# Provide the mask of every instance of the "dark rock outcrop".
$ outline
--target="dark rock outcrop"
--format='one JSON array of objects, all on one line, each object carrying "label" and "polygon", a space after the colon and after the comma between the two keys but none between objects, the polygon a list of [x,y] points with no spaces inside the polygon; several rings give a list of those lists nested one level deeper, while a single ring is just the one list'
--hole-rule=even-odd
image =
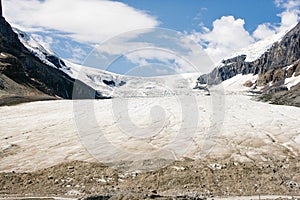
[{"label": "dark rock outcrop", "polygon": [[109,86],[114,87],[116,86],[116,83],[112,80],[103,80],[103,83]]},{"label": "dark rock outcrop", "polygon": [[264,101],[269,102],[273,104],[283,105],[287,105],[300,107],[300,83],[294,86],[289,90],[286,89],[280,90],[280,88],[275,88],[278,90],[276,91],[271,91],[267,93],[265,93],[258,97],[258,99]]},{"label": "dark rock outcrop", "polygon": [[244,74],[251,73],[251,70],[249,70],[250,67],[249,63],[245,62],[245,55],[240,55],[242,56],[237,56],[237,57],[222,61],[223,66],[215,68],[211,73],[202,75],[198,78],[198,82],[201,84],[206,84],[211,85],[218,84],[225,80],[229,79],[237,75],[238,74],[242,73]]}]

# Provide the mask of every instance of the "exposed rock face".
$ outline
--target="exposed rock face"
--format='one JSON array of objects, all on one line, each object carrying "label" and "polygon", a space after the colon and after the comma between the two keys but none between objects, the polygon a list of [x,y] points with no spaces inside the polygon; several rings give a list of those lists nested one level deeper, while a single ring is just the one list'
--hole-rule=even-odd
[{"label": "exposed rock face", "polygon": [[300,107],[300,83],[290,88],[292,89],[288,90],[286,88],[280,91],[280,89],[277,89],[277,91],[271,91],[268,93],[263,94],[258,98],[261,100],[273,103],[273,104],[286,105],[295,106]]},{"label": "exposed rock face", "polygon": [[[297,62],[299,63],[295,65],[291,68],[290,73],[291,74],[295,73],[295,76],[299,76],[300,74],[300,62]],[[288,76],[291,77],[291,76],[292,75]]]},{"label": "exposed rock face", "polygon": [[280,82],[282,85],[284,82],[284,80],[286,76],[286,70],[284,69],[272,69],[263,74],[259,74],[257,81],[257,86],[264,86],[271,82],[276,83]]},{"label": "exposed rock face", "polygon": [[203,75],[198,78],[198,82],[201,84],[207,84],[209,85],[218,84],[225,80],[229,79],[241,73],[246,74],[251,73],[250,67],[249,63],[244,61],[245,59],[245,55],[240,55],[242,56],[237,56],[237,57],[222,61],[223,66],[221,67],[215,68],[211,73]]},{"label": "exposed rock face", "polygon": [[282,81],[285,77],[289,76],[297,70],[297,74],[299,74],[299,67],[293,68],[294,70],[287,73],[286,75],[284,71],[277,69],[282,69],[282,68],[292,64],[300,59],[300,23],[298,23],[296,27],[295,27],[289,32],[285,36],[281,41],[276,43],[266,52],[258,59],[252,62],[245,62],[245,55],[238,56],[234,58],[229,59],[222,62],[222,66],[214,69],[211,73],[200,76],[198,80],[200,84],[208,84],[210,85],[217,84],[234,76],[238,74],[259,74],[259,85],[264,85],[272,81],[278,82]]},{"label": "exposed rock face", "polygon": [[[10,26],[3,17],[0,17],[0,75],[1,73],[0,81],[3,85],[0,87],[6,94],[23,95],[28,95],[32,96],[37,95],[41,95],[49,98],[49,96],[65,98],[66,99],[70,99],[75,96],[78,98],[104,98],[100,93],[83,83],[70,77],[58,69],[65,64],[58,58],[54,56],[46,59],[53,63],[56,68],[49,66],[44,63],[25,48],[18,38],[17,34],[15,34]],[[13,82],[15,83],[14,87],[17,85],[23,89],[21,93],[8,89],[13,87],[9,84]],[[75,82],[77,87],[73,87]],[[1,97],[1,90],[0,95]]]}]

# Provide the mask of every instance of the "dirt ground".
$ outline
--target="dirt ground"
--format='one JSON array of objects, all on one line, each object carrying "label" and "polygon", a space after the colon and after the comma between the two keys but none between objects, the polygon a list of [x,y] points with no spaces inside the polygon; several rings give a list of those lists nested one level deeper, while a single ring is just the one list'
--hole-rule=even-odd
[{"label": "dirt ground", "polygon": [[[230,160],[193,160],[187,159],[170,163],[166,166],[154,171],[126,171],[119,162],[118,167],[114,166],[109,166],[99,163],[92,163],[79,161],[75,161],[59,164],[46,169],[39,170],[34,172],[22,173],[11,172],[5,173],[0,173],[0,196],[4,197],[13,195],[20,196],[56,196],[73,197],[76,199],[80,199],[84,198],[89,199],[204,199],[218,197],[241,196],[250,195],[259,197],[259,195],[279,195],[300,196],[300,158],[287,158],[280,160],[275,160],[271,158],[267,161],[258,163],[254,162],[241,163]],[[150,161],[145,160],[145,165]]]},{"label": "dirt ground", "polygon": [[11,106],[23,103],[25,103],[37,101],[57,100],[57,98],[45,96],[23,96],[9,95],[5,95],[0,97],[0,106]]}]

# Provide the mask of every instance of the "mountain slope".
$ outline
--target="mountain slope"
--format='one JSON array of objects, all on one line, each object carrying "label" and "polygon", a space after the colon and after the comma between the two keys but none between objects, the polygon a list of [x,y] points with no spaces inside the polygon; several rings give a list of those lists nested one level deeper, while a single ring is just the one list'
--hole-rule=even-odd
[{"label": "mountain slope", "polygon": [[[203,75],[198,78],[198,83],[212,85],[218,84],[239,74],[245,75],[248,74],[258,75],[256,81],[241,83],[247,85],[253,90],[259,88],[263,95],[261,99],[269,100],[274,103],[286,104],[300,106],[300,100],[294,96],[299,93],[300,73],[300,23],[299,23],[278,41],[273,44],[270,48],[257,59],[253,60],[246,57],[251,57],[251,55],[237,55],[234,57],[229,59],[223,60],[221,64],[210,73]],[[293,97],[287,99],[285,94],[292,94],[294,95],[287,95]],[[281,95],[277,94],[279,91]],[[283,98],[280,100],[277,98]]]},{"label": "mountain slope", "polygon": [[[46,63],[44,63],[27,49],[23,45],[19,40],[17,35],[3,17],[1,15],[0,20],[0,87],[0,96],[2,100],[8,98],[18,98],[22,103],[22,99],[35,100],[60,98],[71,99],[75,93],[78,98],[104,98],[101,94],[81,81],[77,81],[65,73],[58,69],[60,66],[51,67]],[[52,62],[59,61],[52,57],[49,58]],[[76,81],[76,86],[73,91],[74,82]],[[6,104],[4,101],[2,104]]]}]

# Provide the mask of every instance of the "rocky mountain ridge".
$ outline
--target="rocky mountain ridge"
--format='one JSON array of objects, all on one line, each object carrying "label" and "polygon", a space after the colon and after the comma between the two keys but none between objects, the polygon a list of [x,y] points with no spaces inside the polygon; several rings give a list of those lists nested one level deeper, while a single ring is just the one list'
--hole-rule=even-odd
[{"label": "rocky mountain ridge", "polygon": [[[277,42],[257,60],[250,62],[245,61],[247,55],[242,55],[222,61],[222,64],[218,67],[214,69],[211,73],[203,75],[198,78],[199,83],[212,85],[213,84],[217,84],[234,76],[238,74],[257,74],[261,75],[266,73],[272,70],[281,69],[296,62],[300,60],[300,23],[298,23],[296,27],[295,27],[289,32],[285,36],[280,42]],[[263,85],[264,83],[258,84]]]},{"label": "rocky mountain ridge", "polygon": [[229,59],[223,60],[220,66],[213,69],[211,73],[202,75],[198,79],[199,84],[213,85],[218,84],[239,74],[247,75],[248,74],[259,75],[255,83],[246,82],[245,85],[254,89],[261,86],[261,93],[264,95],[260,98],[268,100],[274,103],[284,104],[285,100],[289,102],[288,104],[300,106],[300,100],[297,95],[292,95],[294,100],[290,101],[291,99],[280,100],[277,98],[285,98],[285,93],[291,94],[292,93],[298,93],[299,87],[299,83],[290,88],[288,88],[285,84],[286,79],[299,76],[300,74],[300,23],[299,23],[283,37],[281,41],[274,43],[270,49],[269,49],[257,59],[250,62],[246,61],[246,55],[240,55]]}]

